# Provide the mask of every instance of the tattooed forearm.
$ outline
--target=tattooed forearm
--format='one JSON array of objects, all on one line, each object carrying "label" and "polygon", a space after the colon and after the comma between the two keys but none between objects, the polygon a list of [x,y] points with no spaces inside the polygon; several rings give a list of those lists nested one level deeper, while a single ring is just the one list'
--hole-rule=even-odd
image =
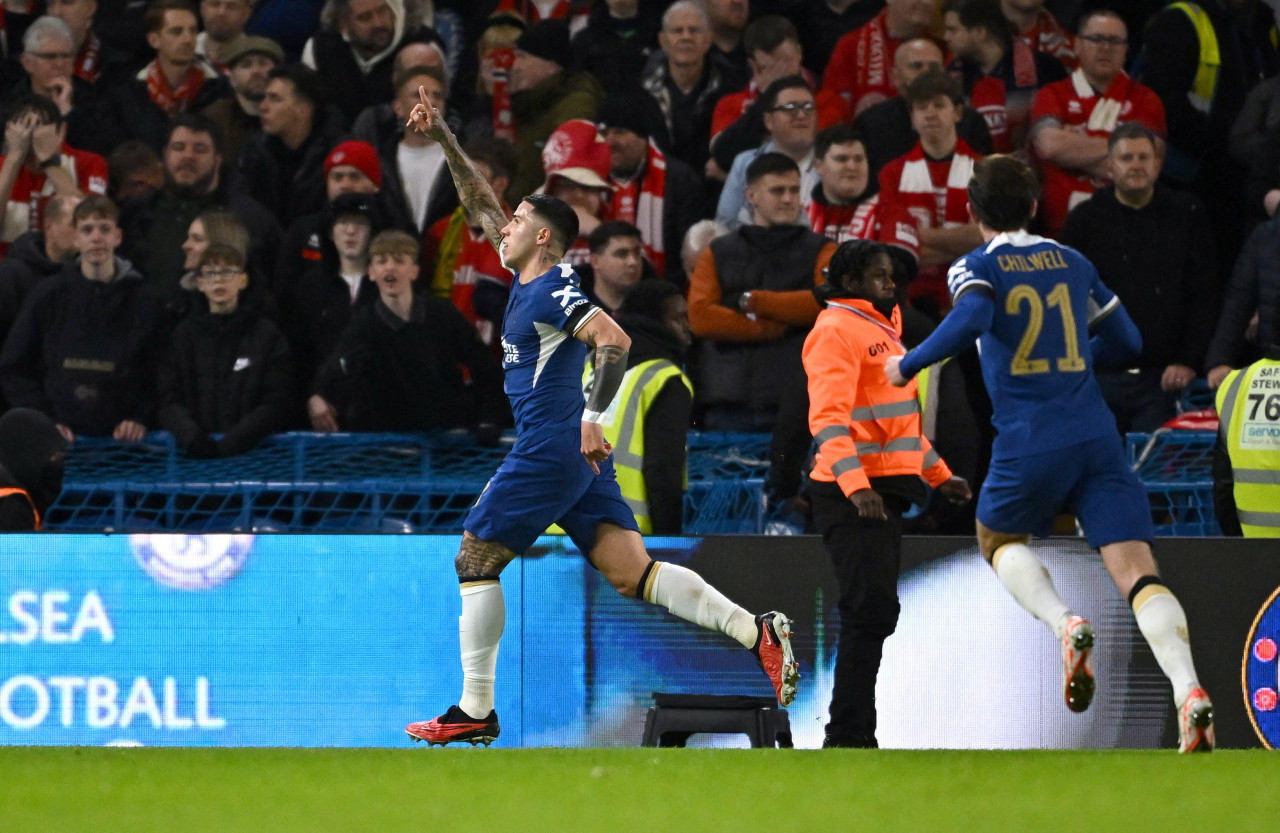
[{"label": "tattooed forearm", "polygon": [[499,544],[485,541],[465,531],[461,547],[455,559],[456,575],[463,581],[485,578],[496,578],[510,561],[516,557],[515,553]]},{"label": "tattooed forearm", "polygon": [[500,230],[508,223],[499,199],[488,182],[462,150],[453,134],[449,132],[439,142],[444,152],[446,160],[458,191],[460,202],[473,218],[480,223],[487,237],[496,248],[501,242]]},{"label": "tattooed forearm", "polygon": [[629,352],[618,345],[606,344],[597,347],[595,351],[595,365],[598,372],[603,365],[614,363],[624,363]]},{"label": "tattooed forearm", "polygon": [[586,406],[586,411],[603,412],[608,408],[621,385],[627,366],[628,350],[613,344],[603,344],[596,347],[594,381]]}]

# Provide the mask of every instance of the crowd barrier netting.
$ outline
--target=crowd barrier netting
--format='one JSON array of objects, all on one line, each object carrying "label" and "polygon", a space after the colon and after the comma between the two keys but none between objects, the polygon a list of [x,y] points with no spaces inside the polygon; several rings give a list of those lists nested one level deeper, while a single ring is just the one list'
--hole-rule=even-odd
[{"label": "crowd barrier netting", "polygon": [[[461,532],[464,517],[511,446],[511,434],[497,448],[482,448],[467,434],[318,434],[298,432],[272,436],[247,454],[211,460],[188,459],[178,451],[170,434],[156,431],[134,446],[83,437],[69,450],[63,493],[46,515],[46,527],[63,531],[316,531]],[[768,471],[768,434],[707,434],[694,432],[689,435],[689,483],[684,506],[685,531],[692,534],[760,533],[766,522],[765,478]]]},{"label": "crowd barrier netting", "polygon": [[[497,448],[482,448],[466,434],[317,434],[300,432],[275,435],[247,454],[208,461],[183,457],[168,434],[159,431],[132,445],[82,437],[68,453],[64,492],[46,515],[46,526],[61,531],[269,531],[460,532],[466,514],[511,446],[510,433]],[[684,527],[687,534],[760,534],[776,522],[766,494],[769,435],[690,432],[689,437],[689,484],[684,503]],[[1129,457],[1148,493],[1159,535],[1219,535],[1212,504],[1210,474],[1215,432],[1178,430],[1126,436]]]},{"label": "crowd barrier netting", "polygon": [[1150,434],[1133,433],[1126,435],[1126,446],[1131,464],[1147,491],[1157,535],[1170,536],[1204,536],[1221,534],[1214,511],[1212,492],[1212,464],[1217,432],[1205,430],[1162,429]]}]

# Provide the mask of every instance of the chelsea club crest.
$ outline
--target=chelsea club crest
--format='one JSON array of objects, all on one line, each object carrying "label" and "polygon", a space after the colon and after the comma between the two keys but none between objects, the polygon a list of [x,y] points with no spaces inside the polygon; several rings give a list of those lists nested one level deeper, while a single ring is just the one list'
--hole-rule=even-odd
[{"label": "chelsea club crest", "polygon": [[172,534],[134,534],[128,539],[136,560],[154,580],[165,586],[182,590],[207,589],[221,585],[238,573],[245,563],[252,548],[254,536],[246,534],[216,534],[194,535]]}]

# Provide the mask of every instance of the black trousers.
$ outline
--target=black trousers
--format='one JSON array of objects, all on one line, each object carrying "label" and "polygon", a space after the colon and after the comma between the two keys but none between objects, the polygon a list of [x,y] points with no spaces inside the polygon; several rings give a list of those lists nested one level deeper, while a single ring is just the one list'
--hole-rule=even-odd
[{"label": "black trousers", "polygon": [[875,688],[885,639],[895,631],[900,609],[897,591],[902,535],[901,514],[909,504],[894,495],[883,495],[888,520],[860,518],[856,508],[835,483],[808,482],[815,524],[831,557],[840,592],[839,605],[841,620],[829,724],[825,727],[828,746],[875,746],[876,715]]}]

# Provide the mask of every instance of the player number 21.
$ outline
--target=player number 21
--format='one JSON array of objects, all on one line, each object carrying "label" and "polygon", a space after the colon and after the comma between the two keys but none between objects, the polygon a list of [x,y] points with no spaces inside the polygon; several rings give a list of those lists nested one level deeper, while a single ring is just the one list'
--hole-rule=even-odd
[{"label": "player number 21", "polygon": [[[1010,315],[1019,314],[1025,300],[1028,310],[1027,325],[1011,363],[1011,373],[1015,375],[1049,373],[1050,365],[1049,359],[1029,358],[1040,336],[1043,325],[1045,303],[1037,291],[1030,285],[1020,284],[1012,288],[1006,297],[1006,313]],[[1066,355],[1056,359],[1057,370],[1061,372],[1083,372],[1087,367],[1079,351],[1078,337],[1067,284],[1059,282],[1047,296],[1047,306],[1057,308],[1062,318]]]}]

